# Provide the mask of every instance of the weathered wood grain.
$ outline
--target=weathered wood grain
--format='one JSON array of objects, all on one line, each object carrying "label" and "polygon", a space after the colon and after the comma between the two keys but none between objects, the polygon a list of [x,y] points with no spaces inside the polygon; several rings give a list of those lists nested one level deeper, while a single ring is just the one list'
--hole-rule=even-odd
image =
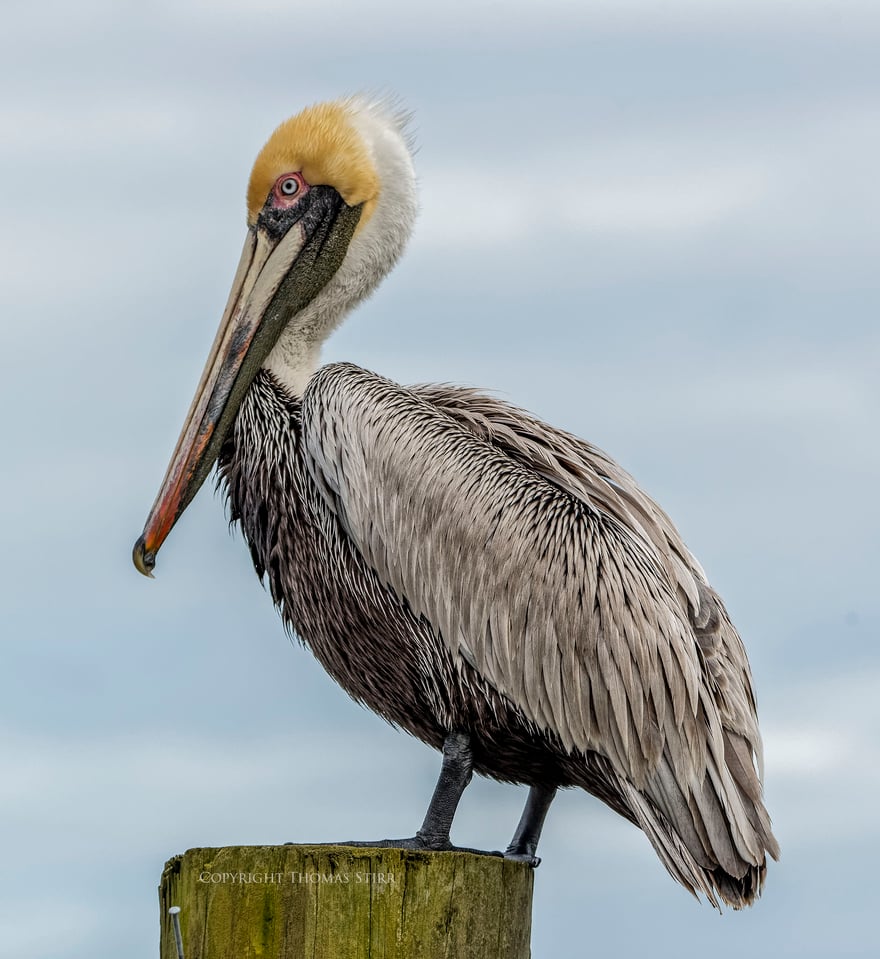
[{"label": "weathered wood grain", "polygon": [[186,959],[446,959],[527,959],[529,955],[533,870],[523,864],[467,853],[431,853],[375,848],[292,845],[193,849],[167,862],[161,881],[161,959],[177,959],[168,907],[179,905]]}]

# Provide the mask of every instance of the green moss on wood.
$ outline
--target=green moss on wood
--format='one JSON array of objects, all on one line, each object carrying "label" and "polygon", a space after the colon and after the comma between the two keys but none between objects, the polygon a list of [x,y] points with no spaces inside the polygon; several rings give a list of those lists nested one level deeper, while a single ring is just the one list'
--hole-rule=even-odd
[{"label": "green moss on wood", "polygon": [[181,906],[181,924],[187,959],[396,959],[528,959],[533,871],[523,864],[467,853],[437,853],[330,846],[266,846],[192,850],[167,862],[160,885],[161,927],[161,959],[177,959],[168,910],[173,905]]}]

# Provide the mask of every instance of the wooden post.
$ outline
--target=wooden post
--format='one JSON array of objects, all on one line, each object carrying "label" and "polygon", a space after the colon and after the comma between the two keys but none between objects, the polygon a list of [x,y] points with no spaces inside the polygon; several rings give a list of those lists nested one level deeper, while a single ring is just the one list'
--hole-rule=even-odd
[{"label": "wooden post", "polygon": [[494,857],[456,852],[430,853],[391,849],[332,846],[287,845],[193,849],[167,862],[160,885],[161,959],[178,959],[168,907],[181,906],[180,918],[186,959],[456,959],[529,959],[533,870],[526,865]]}]

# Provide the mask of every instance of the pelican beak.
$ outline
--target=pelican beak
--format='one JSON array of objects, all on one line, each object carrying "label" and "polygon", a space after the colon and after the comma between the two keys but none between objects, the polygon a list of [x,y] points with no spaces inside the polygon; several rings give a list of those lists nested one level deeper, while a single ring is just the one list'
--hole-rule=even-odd
[{"label": "pelican beak", "polygon": [[246,392],[288,321],[316,297],[340,266],[361,214],[361,206],[349,207],[331,187],[313,186],[301,211],[283,218],[262,215],[248,233],[223,317],[160,490],[133,551],[133,563],[140,573],[152,577],[157,551],[210,472]]}]

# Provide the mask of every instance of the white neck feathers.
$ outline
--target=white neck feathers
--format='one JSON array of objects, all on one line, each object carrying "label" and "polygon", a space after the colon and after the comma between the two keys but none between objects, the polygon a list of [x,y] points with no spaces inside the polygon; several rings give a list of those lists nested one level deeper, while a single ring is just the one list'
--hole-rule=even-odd
[{"label": "white neck feathers", "polygon": [[353,125],[367,146],[380,180],[380,191],[371,218],[357,229],[341,266],[319,295],[302,311],[292,318],[263,364],[292,395],[301,396],[310,378],[319,367],[321,347],[326,339],[356,305],[370,294],[398,260],[411,234],[418,208],[415,174],[405,132],[406,117],[395,113],[386,105],[355,97],[345,102]]}]

